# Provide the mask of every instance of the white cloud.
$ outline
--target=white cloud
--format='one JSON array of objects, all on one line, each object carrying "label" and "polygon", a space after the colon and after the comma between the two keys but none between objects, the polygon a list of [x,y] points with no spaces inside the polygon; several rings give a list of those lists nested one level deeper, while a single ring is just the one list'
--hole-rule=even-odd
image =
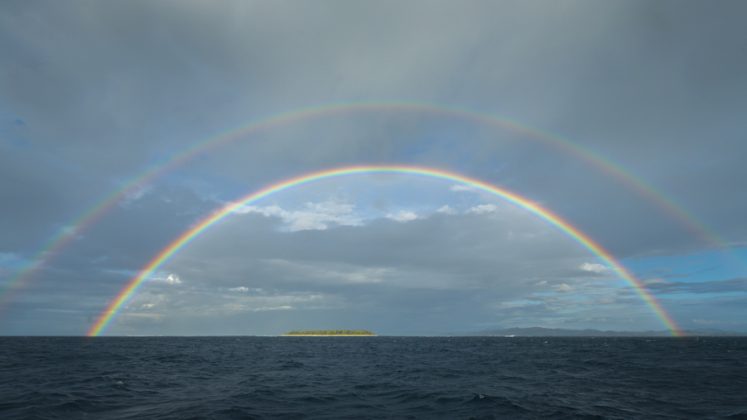
[{"label": "white cloud", "polygon": [[293,310],[294,308],[293,306],[289,305],[281,305],[279,306],[261,307],[253,308],[252,311],[257,312],[268,311],[289,310]]},{"label": "white cloud", "polygon": [[206,310],[208,312],[228,313],[249,312],[258,312],[284,310],[294,310],[328,308],[333,307],[336,299],[334,296],[311,292],[293,292],[285,294],[273,294],[261,296],[249,295],[235,295],[231,297],[223,297],[230,300]]},{"label": "white cloud", "polygon": [[473,192],[477,190],[474,187],[462,184],[455,184],[450,187],[449,190],[453,192]]},{"label": "white cloud", "polygon": [[234,213],[244,214],[251,213],[260,214],[266,217],[276,217],[281,219],[289,231],[293,232],[307,230],[326,230],[330,225],[349,226],[358,226],[362,224],[362,218],[355,213],[355,206],[349,203],[332,200],[321,202],[306,202],[302,210],[286,210],[276,205],[266,206],[243,206],[235,210]]},{"label": "white cloud", "polygon": [[500,302],[495,305],[501,309],[511,309],[531,307],[541,305],[542,302],[538,300],[522,299],[515,300]]},{"label": "white cloud", "polygon": [[472,214],[478,214],[478,215],[496,212],[498,210],[498,206],[497,206],[493,204],[482,204],[474,206],[467,210],[467,213]]},{"label": "white cloud", "polygon": [[607,266],[597,263],[593,263],[583,262],[579,267],[582,271],[595,273],[600,274],[609,271],[609,269]]},{"label": "white cloud", "polygon": [[171,273],[173,274],[169,274],[166,278],[166,282],[171,285],[175,285],[182,284],[182,282],[179,277],[178,275]]},{"label": "white cloud", "polygon": [[444,205],[437,209],[438,214],[439,213],[453,215],[457,213],[455,209],[454,209],[448,205]]},{"label": "white cloud", "polygon": [[418,219],[418,216],[414,211],[400,210],[399,212],[387,214],[386,218],[399,222],[409,222]]},{"label": "white cloud", "polygon": [[348,273],[335,273],[337,277],[349,283],[381,283],[383,279],[392,273],[393,269],[383,268],[366,268]]},{"label": "white cloud", "polygon": [[561,284],[556,286],[555,289],[556,291],[561,292],[569,292],[573,290],[573,287],[569,285],[566,283],[561,283]]},{"label": "white cloud", "polygon": [[147,289],[133,297],[133,298],[126,306],[128,313],[132,314],[141,311],[152,313],[156,308],[160,309],[169,305],[172,297],[170,294],[161,292],[151,289]]},{"label": "white cloud", "polygon": [[230,287],[226,288],[220,287],[216,290],[222,291],[226,291],[233,292],[239,294],[243,294],[250,293],[254,296],[264,296],[268,295],[267,291],[261,288],[256,288],[244,286],[238,286],[234,287]]},{"label": "white cloud", "polygon": [[247,312],[245,311],[254,312],[276,311],[281,310],[294,310],[295,308],[291,305],[264,306],[260,306],[254,307],[246,305],[240,302],[233,302],[222,305],[222,309],[228,312]]},{"label": "white cloud", "polygon": [[155,282],[164,283],[170,285],[179,285],[183,283],[179,276],[174,273],[163,274],[165,273],[157,273],[150,277],[150,282]]},{"label": "white cloud", "polygon": [[382,283],[388,278],[394,276],[396,270],[386,267],[361,267],[344,264],[322,265],[312,264],[280,259],[274,259],[266,261],[281,270],[288,270],[310,281],[327,284],[331,283],[348,284],[365,284]]}]

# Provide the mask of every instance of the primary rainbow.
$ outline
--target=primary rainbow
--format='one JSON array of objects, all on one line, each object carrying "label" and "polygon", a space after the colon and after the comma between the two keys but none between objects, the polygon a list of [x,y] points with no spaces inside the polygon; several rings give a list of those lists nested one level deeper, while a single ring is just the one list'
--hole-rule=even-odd
[{"label": "primary rainbow", "polygon": [[373,102],[371,103],[332,104],[304,108],[259,119],[228,132],[224,132],[197,143],[164,161],[150,167],[131,178],[69,223],[58,230],[27,263],[8,280],[0,291],[0,307],[11,298],[10,290],[19,290],[38,271],[75,239],[107,214],[126,197],[137,192],[163,175],[218,147],[229,144],[256,133],[300,121],[347,112],[391,111],[400,112],[420,112],[467,120],[493,127],[499,127],[523,135],[527,138],[553,147],[588,164],[619,182],[646,199],[705,242],[720,249],[727,249],[727,244],[665,195],[613,162],[562,137],[524,125],[512,120],[484,114],[471,110],[419,103],[387,102]]},{"label": "primary rainbow", "polygon": [[252,193],[219,209],[203,219],[184,232],[163,249],[131,279],[99,316],[86,334],[91,337],[100,335],[106,328],[125,304],[137,291],[139,287],[156,270],[176,253],[208,228],[242,207],[255,202],[272,194],[319,180],[348,175],[388,173],[416,175],[462,183],[479,190],[493,194],[533,213],[548,222],[595,254],[599,259],[608,265],[622,278],[627,281],[667,328],[673,336],[679,336],[683,334],[677,324],[656,299],[637,278],[618,262],[610,253],[588,236],[559,216],[522,196],[480,180],[444,170],[423,167],[394,165],[371,165],[346,167],[324,170],[303,175],[274,184]]}]

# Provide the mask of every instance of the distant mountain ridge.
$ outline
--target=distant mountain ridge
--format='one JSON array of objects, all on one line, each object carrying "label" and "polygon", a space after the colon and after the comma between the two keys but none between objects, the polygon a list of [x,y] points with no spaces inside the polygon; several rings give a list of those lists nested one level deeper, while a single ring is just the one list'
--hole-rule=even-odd
[{"label": "distant mountain ridge", "polygon": [[[505,336],[528,337],[664,337],[671,336],[670,331],[619,331],[588,329],[569,329],[555,328],[533,327],[516,327],[514,328],[496,329],[486,330],[468,334],[474,336]],[[742,332],[715,330],[690,330],[682,332],[688,336],[743,336],[747,335],[746,333]]]}]

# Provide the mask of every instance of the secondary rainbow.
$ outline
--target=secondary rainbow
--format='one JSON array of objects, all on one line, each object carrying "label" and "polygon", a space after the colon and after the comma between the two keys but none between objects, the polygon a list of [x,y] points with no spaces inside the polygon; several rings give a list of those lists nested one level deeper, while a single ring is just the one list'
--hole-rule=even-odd
[{"label": "secondary rainbow", "polygon": [[378,111],[393,112],[417,112],[461,119],[508,130],[524,135],[528,139],[543,143],[585,162],[648,200],[669,216],[679,221],[682,226],[708,244],[724,250],[728,245],[721,239],[665,195],[613,162],[562,137],[524,125],[510,119],[484,114],[471,110],[420,103],[386,102],[371,102],[373,103],[330,104],[304,108],[259,119],[233,130],[219,134],[197,143],[164,161],[149,167],[124,183],[120,187],[104,197],[78,217],[58,230],[25,265],[8,280],[0,291],[0,306],[9,300],[12,290],[18,290],[30,280],[36,272],[42,268],[75,239],[101,219],[126,197],[146,187],[160,177],[217,148],[248,137],[253,134],[300,121],[345,113]]},{"label": "secondary rainbow", "polygon": [[200,221],[176,238],[141,269],[138,275],[131,279],[98,317],[96,321],[87,332],[87,336],[97,336],[102,333],[137,290],[155,271],[175,254],[204,231],[242,207],[278,192],[320,180],[349,175],[389,173],[396,174],[416,175],[462,183],[476,189],[490,193],[529,211],[543,219],[585,247],[616,272],[619,276],[630,284],[666,327],[674,337],[683,334],[675,321],[664,309],[654,296],[650,294],[643,284],[598,243],[559,216],[526,198],[512,192],[480,180],[444,170],[423,167],[391,165],[375,165],[373,166],[355,166],[330,169],[303,175],[274,184],[247,195],[217,210]]}]

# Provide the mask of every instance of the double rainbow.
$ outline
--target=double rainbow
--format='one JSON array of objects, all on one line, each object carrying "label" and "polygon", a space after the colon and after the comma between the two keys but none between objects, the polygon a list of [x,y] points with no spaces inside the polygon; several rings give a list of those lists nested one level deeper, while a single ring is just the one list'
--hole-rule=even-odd
[{"label": "double rainbow", "polygon": [[114,208],[128,195],[135,193],[160,177],[217,148],[234,142],[259,132],[306,120],[345,113],[378,111],[391,112],[414,112],[465,120],[488,126],[502,128],[523,135],[528,139],[540,142],[587,163],[592,167],[611,177],[646,199],[706,243],[725,250],[727,244],[665,195],[613,162],[562,137],[523,125],[513,120],[483,114],[470,110],[421,103],[377,102],[370,103],[336,104],[309,107],[256,120],[237,129],[222,133],[195,144],[165,161],[146,169],[103,198],[47,240],[37,253],[5,283],[5,287],[0,292],[0,304],[7,302],[11,295],[10,291],[19,289],[32,278],[34,274],[90,227],[94,225]]},{"label": "double rainbow", "polygon": [[237,210],[275,193],[325,179],[358,174],[367,174],[390,173],[422,176],[461,183],[480,191],[492,194],[533,213],[585,247],[611,268],[634,289],[641,298],[653,311],[673,336],[681,336],[682,332],[678,325],[640,281],[622,265],[606,250],[591,238],[553,212],[515,193],[479,180],[455,173],[433,168],[410,166],[370,165],[372,166],[356,166],[330,169],[303,175],[274,184],[247,195],[217,210],[177,237],[140,270],[139,274],[130,280],[100,315],[87,332],[87,336],[97,336],[102,333],[152,273],[203,232]]}]

